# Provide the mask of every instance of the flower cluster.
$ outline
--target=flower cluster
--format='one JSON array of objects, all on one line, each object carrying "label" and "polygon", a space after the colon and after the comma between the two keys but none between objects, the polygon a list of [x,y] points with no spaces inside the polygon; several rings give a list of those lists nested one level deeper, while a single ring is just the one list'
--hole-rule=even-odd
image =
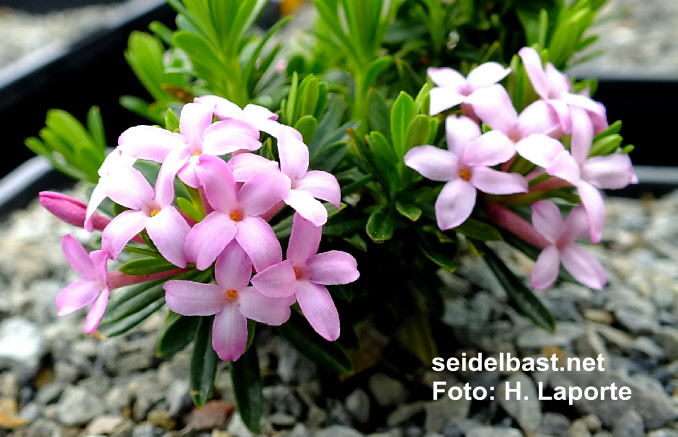
[{"label": "flower cluster", "polygon": [[[430,93],[432,115],[459,106],[461,114],[450,114],[446,120],[447,151],[427,144],[410,150],[405,157],[405,164],[430,180],[446,182],[435,203],[436,218],[440,230],[452,229],[464,223],[474,211],[478,191],[492,195],[514,195],[512,199],[535,198],[531,225],[498,203],[490,203],[486,211],[496,223],[543,250],[532,271],[532,288],[539,290],[547,289],[556,281],[560,261],[572,276],[589,287],[600,289],[606,284],[605,272],[597,260],[573,242],[588,236],[591,243],[598,243],[601,239],[606,215],[604,201],[599,189],[619,189],[637,181],[628,155],[617,150],[610,154],[592,156],[593,137],[608,128],[605,107],[585,94],[573,94],[570,79],[548,62],[544,68],[539,54],[533,48],[525,47],[518,52],[523,67],[538,98],[518,113],[506,88],[498,83],[511,72],[499,64],[490,62],[476,67],[466,78],[450,68],[430,68],[427,73],[437,86]],[[543,199],[551,189],[573,187],[581,200],[581,205],[573,209],[564,222],[555,203]],[[521,160],[530,164],[527,171],[513,170],[527,168],[516,164]]]},{"label": "flower cluster", "polygon": [[[204,96],[182,107],[177,133],[153,126],[134,126],[120,135],[118,148],[111,153],[99,170],[100,178],[87,207],[53,193],[42,193],[42,202],[49,209],[74,224],[102,231],[102,249],[88,254],[71,235],[64,237],[63,248],[68,261],[84,278],[66,288],[57,296],[59,315],[67,314],[92,303],[85,327],[87,334],[95,331],[103,315],[111,289],[144,280],[170,278],[164,285],[166,303],[172,312],[189,316],[214,316],[212,346],[222,360],[236,360],[243,354],[248,339],[247,320],[279,326],[289,319],[291,306],[296,303],[313,328],[327,340],[335,341],[340,335],[339,315],[326,285],[348,284],[359,277],[355,257],[341,251],[318,252],[328,211],[321,200],[340,208],[341,195],[339,184],[332,174],[322,171],[309,171],[309,152],[299,132],[277,122],[277,116],[259,105],[249,105],[242,110],[228,100],[214,96]],[[137,277],[107,271],[107,260],[116,260],[131,241],[148,245],[177,268],[156,275]],[[280,242],[268,221],[286,205],[294,209],[293,225],[284,260]],[[214,284],[171,279],[177,272],[213,269]],[[261,131],[276,140],[279,162],[251,153],[261,148]],[[160,163],[157,179],[153,185],[135,165],[138,160]],[[107,197],[125,210],[111,220],[96,210]],[[179,202],[176,193],[177,185],[190,194],[190,208]]]}]

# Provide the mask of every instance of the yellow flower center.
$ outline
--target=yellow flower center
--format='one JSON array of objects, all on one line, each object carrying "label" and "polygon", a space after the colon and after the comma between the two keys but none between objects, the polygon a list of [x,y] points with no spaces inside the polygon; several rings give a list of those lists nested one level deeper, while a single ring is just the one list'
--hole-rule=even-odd
[{"label": "yellow flower center", "polygon": [[230,217],[232,221],[238,222],[242,220],[242,217],[239,211],[233,211],[230,213]]},{"label": "yellow flower center", "polygon": [[156,209],[154,209],[155,210],[152,210],[150,215],[152,216],[150,217],[153,217],[159,213],[160,211]]},{"label": "yellow flower center", "polygon": [[196,152],[193,152],[193,156],[200,156],[201,154],[202,153],[198,151],[194,151]]},{"label": "yellow flower center", "polygon": [[464,169],[459,172],[459,177],[465,181],[469,181],[471,176],[470,170]]},{"label": "yellow flower center", "polygon": [[298,278],[300,274],[300,272],[295,266],[293,270],[294,271],[295,277]]},{"label": "yellow flower center", "polygon": [[234,289],[230,289],[226,291],[226,300],[233,300],[237,298],[238,296],[238,291]]}]

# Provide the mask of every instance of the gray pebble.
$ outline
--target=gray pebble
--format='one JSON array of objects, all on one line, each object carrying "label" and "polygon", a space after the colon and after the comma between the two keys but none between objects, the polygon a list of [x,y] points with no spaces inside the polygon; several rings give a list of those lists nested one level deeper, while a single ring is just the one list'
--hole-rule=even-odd
[{"label": "gray pebble", "polygon": [[57,415],[60,422],[67,426],[80,426],[84,425],[96,417],[104,413],[104,407],[101,398],[80,387],[74,387],[70,386],[65,390],[57,406]]},{"label": "gray pebble", "polygon": [[643,437],[645,433],[644,425],[642,417],[636,412],[632,410],[629,410],[621,416],[614,428],[614,437]]},{"label": "gray pebble", "polygon": [[363,434],[351,428],[343,426],[337,425],[333,425],[315,433],[314,437],[363,437]]}]

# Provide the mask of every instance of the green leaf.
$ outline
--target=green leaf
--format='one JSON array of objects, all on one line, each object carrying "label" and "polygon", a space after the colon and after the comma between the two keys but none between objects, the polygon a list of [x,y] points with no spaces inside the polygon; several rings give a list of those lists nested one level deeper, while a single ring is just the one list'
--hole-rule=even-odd
[{"label": "green leaf", "polygon": [[430,136],[431,123],[430,122],[430,117],[422,114],[418,115],[412,120],[407,129],[407,133],[405,143],[405,147],[404,151],[405,153],[414,147],[427,144]]},{"label": "green leaf", "polygon": [[180,122],[178,117],[174,114],[171,108],[168,108],[165,117],[165,129],[171,132],[178,132],[180,126]]},{"label": "green leaf", "polygon": [[388,205],[381,206],[370,215],[366,227],[366,231],[369,237],[376,243],[383,242],[392,238],[397,222],[393,209]]},{"label": "green leaf", "polygon": [[367,252],[367,244],[365,241],[359,234],[355,233],[349,237],[345,237],[342,239],[357,249],[363,252]]},{"label": "green leaf", "polygon": [[231,367],[231,374],[233,390],[237,406],[241,417],[244,423],[250,431],[257,433],[259,429],[260,421],[263,414],[264,401],[263,392],[263,384],[261,379],[259,363],[256,348],[250,348],[237,360],[232,362]]},{"label": "green leaf", "polygon": [[[417,231],[417,243],[419,248],[425,257],[447,271],[452,272],[456,270],[456,266],[452,258],[456,249],[455,245],[450,244],[454,240],[446,240],[446,236],[436,228],[425,226]],[[451,251],[452,253],[448,255]]]},{"label": "green leaf", "polygon": [[153,258],[145,258],[133,260],[122,265],[119,269],[120,272],[125,274],[134,276],[149,275],[162,272],[178,268],[175,265],[163,259]]},{"label": "green leaf", "polygon": [[199,321],[194,340],[194,345],[191,360],[189,382],[189,393],[195,405],[201,408],[205,404],[211,392],[215,379],[218,361],[220,361],[218,356],[212,347],[212,328],[214,316],[208,317],[201,317]]},{"label": "green leaf", "polygon": [[414,106],[414,102],[411,96],[402,91],[391,109],[391,137],[396,156],[401,161],[406,151],[407,131],[413,116]]},{"label": "green leaf", "polygon": [[418,357],[423,364],[427,365],[431,363],[433,359],[439,355],[436,344],[433,338],[430,323],[427,315],[422,312],[417,312],[405,320],[401,328],[399,333],[402,339],[403,344]]},{"label": "green leaf", "polygon": [[177,197],[177,205],[181,211],[188,215],[191,218],[197,222],[200,222],[204,217],[204,213],[198,210],[195,204],[190,200],[186,198],[182,197]]},{"label": "green leaf", "polygon": [[368,96],[368,108],[369,106],[368,121],[372,130],[381,132],[383,134],[389,139],[391,134],[390,129],[390,116],[387,103],[381,95],[376,89],[370,89]]},{"label": "green leaf", "polygon": [[544,305],[538,297],[516,276],[491,249],[481,242],[473,242],[482,250],[486,262],[504,288],[510,301],[515,305],[520,312],[531,320],[537,325],[554,334],[556,326],[556,319]]},{"label": "green leaf", "polygon": [[97,106],[92,106],[88,112],[87,117],[87,129],[91,137],[102,153],[105,153],[107,148],[106,138],[102,119],[99,107]]},{"label": "green leaf", "polygon": [[391,56],[388,55],[386,56],[374,59],[368,66],[364,78],[364,90],[371,86],[376,79],[390,64],[392,60]]},{"label": "green leaf", "polygon": [[303,140],[306,145],[311,142],[317,128],[318,123],[316,119],[311,115],[305,115],[299,119],[293,127],[302,134]]},{"label": "green leaf", "polygon": [[501,241],[502,239],[501,233],[493,226],[472,218],[468,218],[464,223],[453,229],[457,232],[471,238],[483,241]]},{"label": "green leaf", "polygon": [[309,168],[328,172],[332,172],[342,161],[346,155],[350,147],[346,142],[340,141],[338,142],[331,143],[319,149],[310,160]]},{"label": "green leaf", "polygon": [[398,200],[395,204],[397,210],[400,214],[414,222],[415,222],[420,218],[422,214],[422,209],[413,204],[404,204]]},{"label": "green leaf", "polygon": [[178,315],[171,322],[166,325],[164,330],[159,339],[156,350],[156,356],[161,358],[171,356],[183,350],[187,345],[193,341],[200,321],[200,317],[193,317]]},{"label": "green leaf", "polygon": [[319,336],[310,326],[303,316],[294,311],[289,320],[284,324],[278,328],[280,333],[286,341],[302,355],[319,366],[325,369],[338,374],[348,374],[352,372],[353,368],[353,364],[350,358],[344,349],[336,342],[330,342]]}]

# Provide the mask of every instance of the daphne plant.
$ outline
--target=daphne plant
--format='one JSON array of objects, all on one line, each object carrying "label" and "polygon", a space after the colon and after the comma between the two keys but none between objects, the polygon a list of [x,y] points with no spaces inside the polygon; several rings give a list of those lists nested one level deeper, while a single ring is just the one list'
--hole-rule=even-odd
[{"label": "daphne plant", "polygon": [[[320,366],[343,375],[354,372],[347,350],[362,347],[354,327],[364,321],[394,338],[425,364],[438,355],[442,291],[438,270],[455,271],[458,255],[467,251],[483,258],[505,288],[511,305],[542,328],[553,331],[556,321],[533,290],[545,290],[559,280],[577,281],[596,290],[605,287],[605,270],[577,241],[601,242],[605,218],[603,190],[621,188],[637,181],[620,133],[620,121],[609,125],[604,106],[591,98],[594,81],[577,81],[558,70],[573,64],[592,40],[583,36],[602,1],[543,1],[537,10],[525,2],[417,1],[313,1],[319,17],[304,43],[284,45],[275,35],[288,18],[261,35],[252,27],[265,2],[256,0],[170,0],[177,13],[177,31],[152,23],[153,34],[134,33],[126,57],[154,102],[123,96],[121,103],[152,121],[123,131],[104,161],[105,138],[98,112],[90,113],[87,129],[60,113],[48,114],[48,127],[26,144],[88,187],[89,205],[58,193],[41,193],[42,205],[67,222],[102,235],[90,255],[70,236],[64,237],[64,256],[84,278],[62,290],[57,302],[60,316],[91,304],[84,331],[102,337],[121,335],[164,307],[167,315],[156,352],[164,358],[193,343],[190,382],[194,403],[204,405],[210,394],[219,360],[228,361],[240,414],[248,427],[257,429],[263,406],[255,338],[258,325],[272,325],[285,340]],[[536,260],[529,286],[493,250],[502,242]]]}]

